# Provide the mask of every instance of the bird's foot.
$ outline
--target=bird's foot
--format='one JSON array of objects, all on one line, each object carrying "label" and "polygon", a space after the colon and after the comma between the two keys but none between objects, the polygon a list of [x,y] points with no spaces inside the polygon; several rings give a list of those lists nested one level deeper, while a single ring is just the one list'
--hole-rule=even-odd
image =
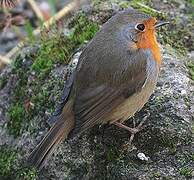
[{"label": "bird's foot", "polygon": [[129,142],[129,144],[132,144],[132,142],[134,138],[136,133],[140,132],[144,127],[143,125],[145,121],[146,121],[149,116],[149,114],[147,115],[143,118],[143,120],[139,123],[140,124],[133,128],[127,126],[123,124],[118,122],[114,122],[113,124],[130,132],[131,134]]},{"label": "bird's foot", "polygon": [[137,127],[132,128],[127,126],[123,124],[118,122],[114,122],[114,126],[115,125],[126,130],[130,132],[131,134],[129,142],[130,146],[131,145],[136,133],[137,133],[143,129],[142,125],[139,124]]}]

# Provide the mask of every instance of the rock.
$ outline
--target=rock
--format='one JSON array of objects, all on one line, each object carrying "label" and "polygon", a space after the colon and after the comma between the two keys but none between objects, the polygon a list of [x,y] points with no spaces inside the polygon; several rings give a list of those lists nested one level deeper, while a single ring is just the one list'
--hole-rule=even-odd
[{"label": "rock", "polygon": [[[147,121],[145,129],[137,135],[134,141],[135,148],[131,151],[128,145],[129,135],[125,130],[117,128],[112,125],[100,126],[93,127],[89,132],[84,133],[80,138],[66,141],[58,148],[55,154],[47,163],[45,168],[47,176],[53,176],[58,179],[66,178],[71,179],[77,178],[86,179],[100,179],[103,177],[106,179],[148,179],[156,177],[176,179],[178,177],[184,180],[184,176],[180,174],[180,169],[186,166],[193,170],[194,166],[193,159],[194,146],[193,131],[192,133],[193,123],[193,115],[194,99],[190,80],[187,73],[183,58],[163,47],[163,63],[157,88],[151,99],[141,111],[135,115],[134,122],[140,122],[143,117],[149,112],[150,116]],[[149,155],[149,164],[140,164],[136,156],[143,160],[147,161]],[[132,125],[131,120],[129,120],[128,125]],[[147,154],[141,153],[136,152],[144,152]]]},{"label": "rock", "polygon": [[[135,137],[132,149],[129,143],[129,136],[128,132],[113,125],[101,125],[93,127],[91,130],[78,137],[64,141],[58,148],[52,157],[48,160],[44,169],[40,174],[40,179],[119,179],[123,180],[134,179],[140,179],[144,180],[153,179],[180,179],[193,178],[194,160],[194,108],[193,81],[189,78],[187,68],[185,65],[187,57],[183,57],[177,54],[168,46],[163,46],[162,54],[163,58],[163,62],[160,75],[155,92],[143,109],[127,122],[127,125],[132,126],[132,121],[137,124],[147,115],[148,117],[143,130]],[[25,132],[22,136],[15,139],[6,132],[5,128],[1,127],[0,132],[0,136],[2,140],[1,144],[8,144],[23,152],[24,156],[24,160],[27,158],[28,154],[42,138],[49,128],[46,122],[49,111],[45,110],[37,115],[29,122],[34,129],[32,132]],[[62,90],[56,82],[65,80],[62,72],[66,74],[74,69],[77,63],[80,51],[73,56],[71,63],[67,66],[55,66],[47,78],[54,82],[55,86],[50,88],[52,94],[47,100],[57,104],[57,99],[52,96],[60,94]],[[5,87],[0,90],[0,94],[4,95],[9,99],[8,103],[1,95],[0,100],[0,105],[9,104],[11,100],[9,96],[10,94],[10,86],[8,82]],[[22,55],[26,66],[31,60]],[[3,122],[8,121],[4,116],[4,107],[0,117],[4,117]],[[107,3],[103,11],[112,7],[107,5]],[[10,70],[8,81],[12,78]],[[137,156],[141,159],[146,161],[140,161]],[[33,77],[28,79],[33,80]]]},{"label": "rock", "polygon": [[148,158],[144,153],[138,153],[137,156],[141,161],[148,161],[149,160],[149,156]]}]

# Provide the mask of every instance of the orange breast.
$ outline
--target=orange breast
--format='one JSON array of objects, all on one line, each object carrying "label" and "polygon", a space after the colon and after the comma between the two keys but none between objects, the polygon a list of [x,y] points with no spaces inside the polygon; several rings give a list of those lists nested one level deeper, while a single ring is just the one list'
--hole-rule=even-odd
[{"label": "orange breast", "polygon": [[145,28],[145,32],[140,32],[138,35],[138,41],[136,45],[137,45],[137,48],[150,49],[152,53],[154,58],[158,64],[161,64],[161,55],[159,45],[156,38],[156,35],[154,26],[156,22],[156,20],[155,18],[151,18],[148,20],[144,21]]},{"label": "orange breast", "polygon": [[157,63],[161,64],[161,56],[160,49],[155,36],[155,32],[151,32],[147,31],[149,32],[145,32],[139,35],[140,36],[138,41],[137,44],[137,48],[150,49],[152,53],[154,58],[157,62]]}]

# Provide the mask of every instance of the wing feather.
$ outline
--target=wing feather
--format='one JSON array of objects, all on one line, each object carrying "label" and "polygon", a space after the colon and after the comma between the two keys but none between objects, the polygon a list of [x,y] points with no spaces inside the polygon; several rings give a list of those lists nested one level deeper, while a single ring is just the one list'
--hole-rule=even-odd
[{"label": "wing feather", "polygon": [[[83,62],[81,69],[80,66],[75,81],[77,81],[76,85],[80,85],[75,87],[75,94],[74,108],[75,120],[76,124],[73,133],[77,133],[82,132],[92,127],[97,124],[104,122],[108,122],[109,120],[104,118],[130,96],[136,92],[140,91],[143,86],[145,82],[147,77],[146,68],[146,62],[147,58],[143,52],[137,52],[135,58],[136,62],[132,65],[130,70],[125,67],[126,71],[121,71],[120,75],[118,71],[115,77],[115,71],[111,70],[107,72],[107,76],[115,78],[110,82],[104,77],[99,77],[103,72],[100,74],[95,74],[91,71],[83,71],[88,68],[85,68]],[[100,69],[98,73],[104,68],[102,67],[96,67]],[[132,55],[130,61],[134,61]],[[119,82],[118,78],[122,79],[122,82]],[[117,82],[115,84],[111,82],[113,82]],[[127,61],[126,59],[122,61]]]}]

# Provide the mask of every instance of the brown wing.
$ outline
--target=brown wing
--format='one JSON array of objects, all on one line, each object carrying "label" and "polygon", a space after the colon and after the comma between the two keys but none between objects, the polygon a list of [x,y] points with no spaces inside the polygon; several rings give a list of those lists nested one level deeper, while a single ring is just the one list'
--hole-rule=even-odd
[{"label": "brown wing", "polygon": [[[86,130],[92,127],[97,124],[104,122],[108,122],[103,118],[119,105],[131,94],[135,93],[137,87],[133,89],[128,89],[124,87],[112,88],[113,87],[103,86],[103,85],[98,87],[90,89],[90,88],[83,94],[77,97],[75,100],[74,110],[75,114],[76,124],[74,129],[74,133],[81,132]],[[141,87],[142,87],[145,81],[144,79],[141,83]]]},{"label": "brown wing", "polygon": [[104,115],[111,111],[112,110],[120,104],[124,99],[123,93],[122,93],[121,89],[116,90],[112,88],[108,87],[102,85],[94,89],[90,89],[90,88],[82,95],[77,97],[76,100],[74,108],[75,113],[76,125],[74,131],[75,132],[81,132],[88,129],[96,124],[101,123],[104,119],[103,120]]},{"label": "brown wing", "polygon": [[122,69],[118,72],[111,70],[106,69],[106,75],[102,73],[104,72],[103,68],[102,66],[98,72],[100,74],[96,74],[92,70],[82,66],[76,75],[77,79],[75,84],[79,86],[74,86],[75,96],[74,106],[73,110],[75,114],[75,121],[76,125],[72,133],[75,134],[82,132],[90,128],[99,123],[106,122],[105,116],[109,113],[121,103],[128,97],[142,89],[147,77],[146,70],[146,57],[141,55],[143,54],[138,52],[134,59],[138,58],[136,62],[130,67],[132,71],[128,72],[129,69]]}]

